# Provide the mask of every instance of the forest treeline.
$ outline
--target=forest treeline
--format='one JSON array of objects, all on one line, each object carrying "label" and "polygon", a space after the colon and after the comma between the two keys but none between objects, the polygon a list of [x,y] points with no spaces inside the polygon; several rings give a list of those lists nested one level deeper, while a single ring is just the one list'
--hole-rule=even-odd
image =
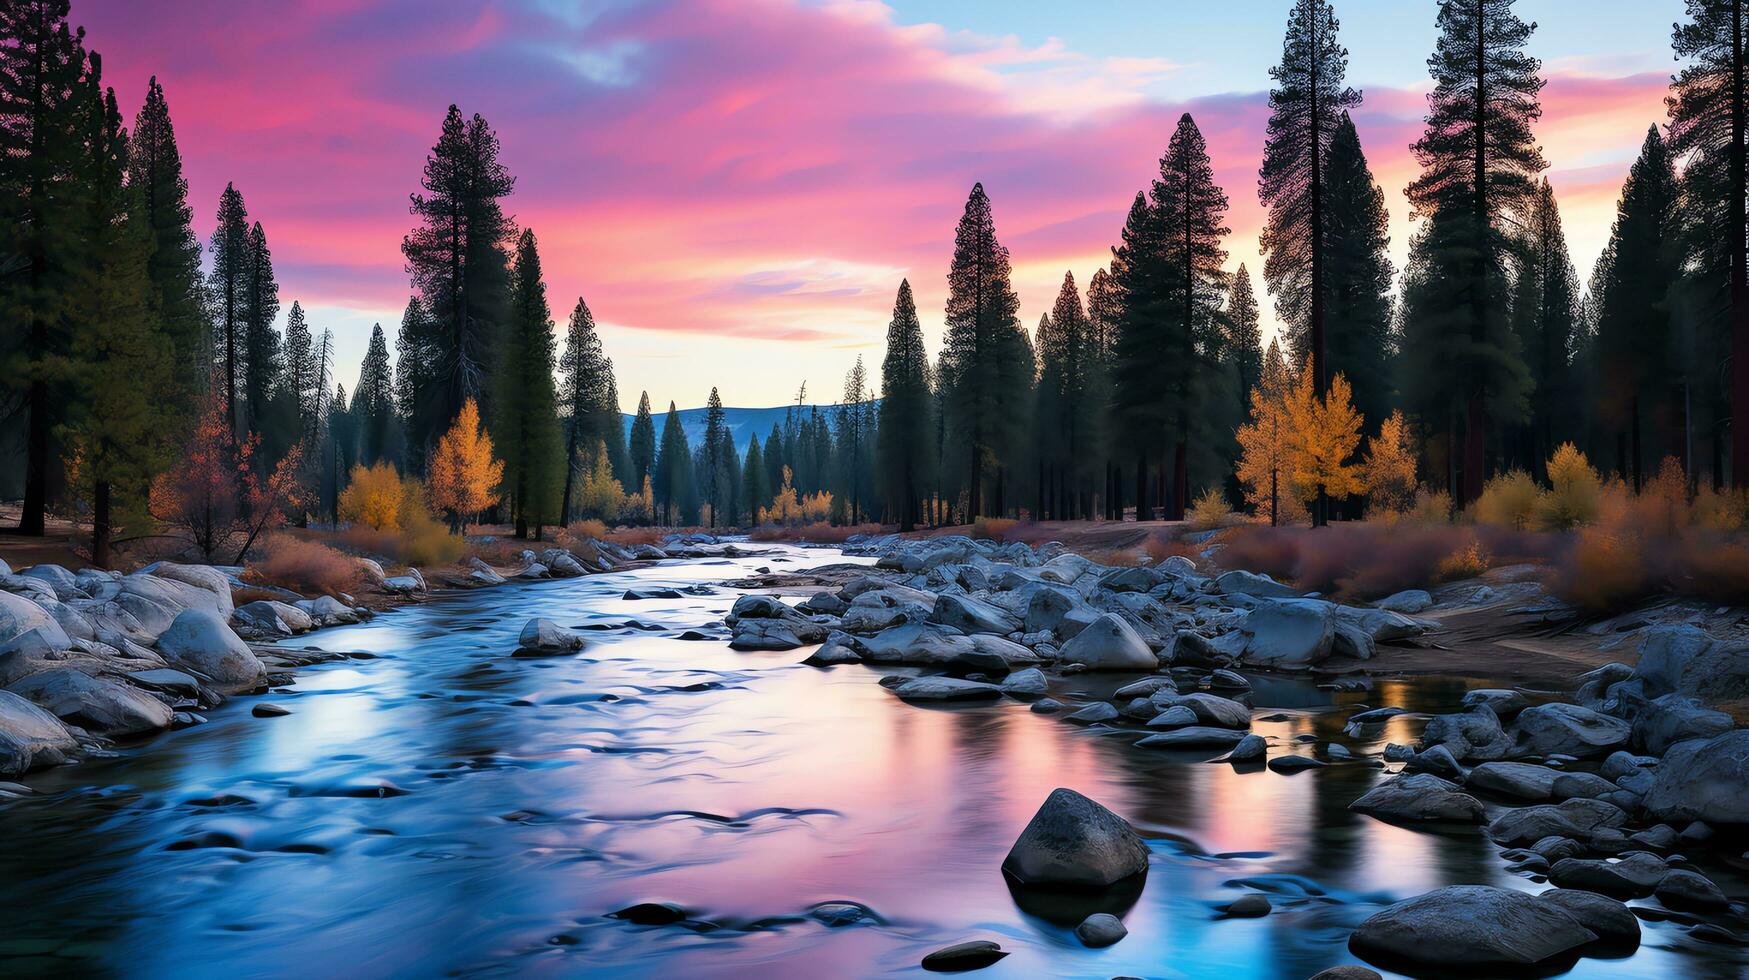
[{"label": "forest treeline", "polygon": [[1157,176],[1135,194],[1106,264],[1082,286],[1066,273],[1056,301],[1026,329],[988,194],[975,184],[953,236],[942,350],[929,354],[908,282],[898,283],[877,389],[859,358],[833,407],[796,406],[784,423],[738,447],[713,389],[699,446],[691,445],[671,401],[660,429],[647,392],[627,432],[614,373],[585,300],[549,297],[535,229],[517,226],[503,205],[516,189],[489,122],[451,105],[412,192],[402,251],[411,289],[394,342],[375,326],[353,391],[334,382],[333,338],[294,300],[284,314],[265,221],[228,185],[203,255],[165,92],[154,77],[130,130],[65,0],[0,0],[0,349],[0,394],[22,474],[22,533],[41,534],[51,507],[87,516],[100,563],[116,530],[171,524],[253,538],[264,521],[356,520],[347,489],[386,476],[458,528],[484,512],[528,537],[573,519],[718,526],[804,522],[942,524],[989,516],[1180,519],[1195,498],[1217,496],[1268,517],[1334,518],[1412,505],[1418,489],[1470,505],[1491,477],[1514,470],[1547,480],[1546,462],[1569,443],[1637,488],[1673,456],[1692,487],[1749,486],[1749,427],[1731,425],[1733,405],[1749,404],[1749,300],[1744,13],[1738,0],[1688,0],[1664,125],[1652,124],[1624,186],[1608,246],[1584,283],[1572,264],[1536,134],[1542,76],[1513,0],[1440,0],[1425,133],[1412,147],[1421,172],[1406,190],[1416,221],[1406,269],[1392,268],[1385,203],[1350,115],[1359,106],[1331,2],[1294,0],[1273,82],[1258,195],[1267,212],[1260,274],[1285,333],[1265,349],[1252,270],[1227,268],[1228,202],[1196,119],[1186,112],[1166,140]]}]

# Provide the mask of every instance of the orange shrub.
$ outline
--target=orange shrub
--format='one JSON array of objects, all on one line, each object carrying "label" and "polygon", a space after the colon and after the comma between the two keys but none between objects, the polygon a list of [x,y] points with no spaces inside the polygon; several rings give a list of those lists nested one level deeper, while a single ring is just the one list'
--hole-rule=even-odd
[{"label": "orange shrub", "polygon": [[1184,557],[1195,563],[1202,562],[1201,552],[1207,545],[1197,546],[1159,531],[1155,531],[1142,543],[1142,550],[1151,560],[1151,564],[1157,566],[1170,557]]},{"label": "orange shrub", "polygon": [[816,522],[808,525],[792,526],[766,525],[751,530],[748,535],[750,540],[767,542],[790,541],[820,544],[839,544],[856,534],[879,534],[884,530],[878,523],[867,523],[848,525],[833,525],[823,522]]},{"label": "orange shrub", "polygon": [[1742,540],[1723,540],[1718,534],[1695,531],[1685,534],[1670,551],[1672,587],[1681,594],[1696,596],[1710,601],[1731,604],[1749,603],[1749,543]]},{"label": "orange shrub", "polygon": [[305,594],[331,594],[356,591],[362,581],[362,573],[355,558],[318,542],[303,539],[287,534],[276,534],[269,537],[262,547],[260,557],[247,565],[243,576],[246,581],[288,589]]},{"label": "orange shrub", "polygon": [[1021,522],[1013,519],[1001,518],[979,517],[973,523],[967,534],[974,539],[1004,541],[1012,540],[1010,535]]},{"label": "orange shrub", "polygon": [[1586,527],[1578,531],[1569,554],[1557,573],[1554,582],[1557,593],[1573,604],[1592,612],[1601,613],[1626,607],[1642,599],[1652,592],[1640,540],[1634,535],[1603,527]]},{"label": "orange shrub", "polygon": [[638,545],[658,545],[665,536],[665,532],[657,528],[645,527],[618,527],[604,534],[604,539],[622,547],[634,547]]},{"label": "orange shrub", "polygon": [[579,539],[607,540],[609,533],[603,520],[592,518],[573,522],[565,528],[571,535]]}]

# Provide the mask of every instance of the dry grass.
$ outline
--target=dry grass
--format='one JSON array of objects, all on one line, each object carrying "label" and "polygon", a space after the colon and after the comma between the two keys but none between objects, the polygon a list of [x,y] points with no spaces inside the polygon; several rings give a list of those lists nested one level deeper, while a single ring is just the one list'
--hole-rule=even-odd
[{"label": "dry grass", "polygon": [[564,530],[575,538],[584,539],[607,540],[609,532],[605,522],[599,519],[587,519],[572,522]]},{"label": "dry grass", "polygon": [[333,594],[356,591],[362,581],[361,569],[353,557],[321,543],[285,534],[275,534],[266,539],[260,550],[260,557],[248,564],[243,575],[245,581],[288,589],[304,594]]},{"label": "dry grass", "polygon": [[1142,544],[1141,549],[1151,560],[1151,564],[1157,566],[1170,557],[1184,557],[1195,563],[1203,563],[1201,553],[1208,545],[1194,545],[1163,531],[1154,531]]},{"label": "dry grass", "polygon": [[1262,572],[1303,589],[1357,599],[1376,599],[1407,588],[1421,588],[1457,578],[1472,577],[1498,564],[1545,560],[1557,549],[1549,536],[1485,526],[1472,528],[1400,522],[1337,524],[1322,529],[1251,527],[1226,531],[1224,548],[1215,555],[1222,568]]},{"label": "dry grass", "polygon": [[655,527],[620,527],[604,533],[603,539],[621,547],[634,547],[640,545],[658,545],[668,533]]},{"label": "dry grass", "polygon": [[1001,518],[978,517],[967,532],[971,538],[979,540],[992,540],[1006,542],[1019,539],[1014,532],[1023,523],[1015,519]]}]

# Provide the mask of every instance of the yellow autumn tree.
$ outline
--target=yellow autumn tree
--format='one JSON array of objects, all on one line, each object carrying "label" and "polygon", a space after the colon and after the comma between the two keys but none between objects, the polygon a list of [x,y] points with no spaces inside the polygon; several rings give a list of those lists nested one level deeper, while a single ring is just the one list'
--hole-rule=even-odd
[{"label": "yellow autumn tree", "polygon": [[373,466],[354,465],[348,486],[340,495],[338,502],[340,519],[353,523],[363,524],[380,531],[401,531],[402,525],[400,513],[405,497],[402,479],[394,466],[385,460]]},{"label": "yellow autumn tree", "polygon": [[448,514],[452,529],[458,530],[482,510],[495,504],[499,498],[495,491],[502,479],[505,463],[494,458],[491,437],[480,425],[478,406],[473,398],[466,401],[452,428],[440,438],[428,466],[427,498],[433,509]]},{"label": "yellow autumn tree", "polygon": [[1237,469],[1237,477],[1244,484],[1247,502],[1260,514],[1268,514],[1272,526],[1278,525],[1299,502],[1291,486],[1289,445],[1288,440],[1289,424],[1283,397],[1293,382],[1276,341],[1272,341],[1265,358],[1259,382],[1250,393],[1250,421],[1235,431],[1242,453]]},{"label": "yellow autumn tree", "polygon": [[1417,459],[1403,412],[1396,410],[1382,423],[1380,432],[1369,439],[1366,456],[1362,466],[1362,476],[1371,512],[1401,514],[1414,508],[1417,486]]},{"label": "yellow autumn tree", "polygon": [[1309,362],[1288,392],[1285,402],[1288,425],[1289,472],[1296,492],[1302,501],[1312,501],[1321,492],[1331,499],[1340,499],[1362,492],[1361,468],[1348,462],[1358,448],[1361,439],[1362,419],[1352,406],[1350,385],[1343,374],[1337,373],[1330,381],[1328,392],[1322,400],[1316,396]]},{"label": "yellow autumn tree", "polygon": [[787,525],[796,523],[802,518],[803,506],[793,485],[793,474],[791,468],[786,465],[782,469],[782,485],[773,498],[769,506],[760,510],[759,517],[760,523],[771,523]]},{"label": "yellow autumn tree", "polygon": [[614,476],[609,456],[604,441],[598,441],[591,454],[592,461],[585,469],[579,495],[579,511],[587,517],[607,520],[617,519],[625,496],[622,486]]}]

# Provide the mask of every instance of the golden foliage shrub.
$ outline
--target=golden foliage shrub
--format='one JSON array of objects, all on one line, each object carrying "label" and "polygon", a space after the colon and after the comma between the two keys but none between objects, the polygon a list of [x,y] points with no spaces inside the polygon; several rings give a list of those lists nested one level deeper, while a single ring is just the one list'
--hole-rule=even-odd
[{"label": "golden foliage shrub", "polygon": [[388,531],[400,531],[400,511],[405,495],[401,476],[393,465],[385,461],[370,467],[355,465],[351,471],[349,484],[340,494],[338,502],[340,519],[352,523],[360,523],[377,530]]},{"label": "golden foliage shrub", "polygon": [[1539,522],[1545,529],[1566,530],[1596,521],[1603,503],[1604,489],[1601,479],[1586,457],[1571,443],[1563,443],[1548,461],[1548,471],[1551,487],[1539,500]]},{"label": "golden foliage shrub", "polygon": [[579,539],[607,540],[609,533],[606,524],[597,517],[572,522],[566,529],[571,535]]},{"label": "golden foliage shrub", "polygon": [[1209,488],[1193,502],[1192,506],[1187,510],[1185,520],[1190,527],[1197,530],[1210,530],[1224,526],[1232,516],[1232,511],[1224,494],[1218,488]]},{"label": "golden foliage shrub", "polygon": [[1413,509],[1417,493],[1417,457],[1404,416],[1400,410],[1394,412],[1382,423],[1379,435],[1369,438],[1366,457],[1362,465],[1362,474],[1369,510],[1380,514],[1400,514]]},{"label": "golden foliage shrub", "polygon": [[1012,540],[1011,535],[1021,522],[1013,519],[1003,518],[979,517],[973,523],[968,533],[973,539],[1003,541]]},{"label": "golden foliage shrub", "polygon": [[1556,590],[1564,599],[1590,612],[1599,613],[1616,610],[1644,598],[1650,591],[1644,552],[1638,536],[1618,528],[1584,527],[1577,532],[1570,554],[1557,573]]},{"label": "golden foliage shrub", "polygon": [[1450,581],[1477,577],[1487,571],[1490,566],[1489,556],[1478,539],[1470,538],[1466,544],[1441,559],[1436,569],[1436,581]]},{"label": "golden foliage shrub", "polygon": [[1494,477],[1487,481],[1475,505],[1475,518],[1479,523],[1523,530],[1537,522],[1542,492],[1530,475],[1522,470],[1515,469]]}]

